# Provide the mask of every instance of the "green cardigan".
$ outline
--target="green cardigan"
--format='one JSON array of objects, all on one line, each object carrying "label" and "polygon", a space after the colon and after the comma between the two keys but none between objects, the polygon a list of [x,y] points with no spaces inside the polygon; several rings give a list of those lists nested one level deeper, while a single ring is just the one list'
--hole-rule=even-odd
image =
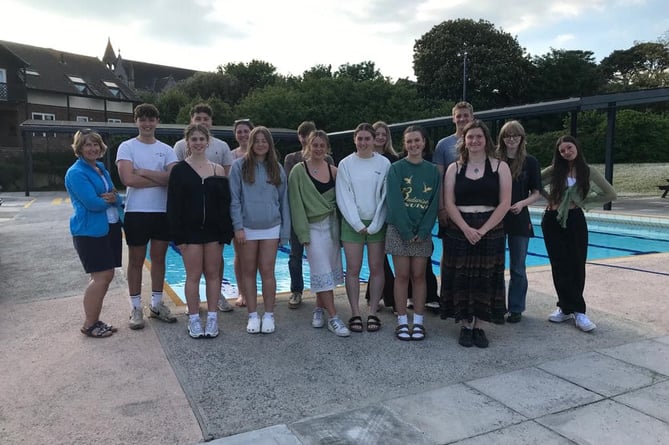
[{"label": "green cardigan", "polygon": [[[588,166],[590,170],[590,189],[588,195],[584,197],[581,196],[576,185],[571,186],[566,189],[559,206],[557,218],[563,228],[566,228],[567,219],[571,203],[587,211],[594,208],[615,200],[617,196],[615,191],[605,178],[595,169],[591,166]],[[550,184],[554,168],[550,166],[541,171],[542,186],[545,187]],[[543,196],[549,196],[544,188]]]},{"label": "green cardigan", "polygon": [[304,163],[300,162],[292,168],[289,176],[288,193],[293,229],[300,243],[304,244],[310,242],[310,235],[309,224],[321,221],[329,217],[336,217],[337,213],[336,198],[336,193],[334,187],[322,194],[317,190],[307,172]]}]

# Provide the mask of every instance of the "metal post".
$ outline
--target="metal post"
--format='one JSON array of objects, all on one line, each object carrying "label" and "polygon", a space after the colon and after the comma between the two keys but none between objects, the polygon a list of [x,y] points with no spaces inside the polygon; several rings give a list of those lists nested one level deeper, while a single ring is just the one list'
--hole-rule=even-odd
[{"label": "metal post", "polygon": [[[613,184],[613,154],[615,139],[616,106],[615,102],[608,103],[607,114],[607,127],[606,136],[605,159],[605,178],[609,183]],[[611,210],[611,201],[603,206],[604,210]]]},{"label": "metal post", "polygon": [[462,101],[466,101],[467,95],[467,58],[468,54],[466,50],[463,53],[463,75],[462,96]]}]

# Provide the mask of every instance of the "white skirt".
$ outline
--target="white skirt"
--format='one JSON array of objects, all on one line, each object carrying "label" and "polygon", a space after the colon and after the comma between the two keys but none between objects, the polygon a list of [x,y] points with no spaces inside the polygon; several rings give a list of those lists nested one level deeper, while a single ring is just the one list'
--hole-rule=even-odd
[{"label": "white skirt", "polygon": [[266,229],[252,229],[244,227],[245,236],[248,241],[260,240],[279,239],[280,235],[280,225],[279,225]]},{"label": "white skirt", "polygon": [[310,268],[310,276],[311,290],[313,293],[334,290],[336,286],[344,283],[344,279],[341,255],[341,248],[339,240],[339,225],[335,216],[324,219],[321,221],[309,224],[310,230],[310,242],[306,247],[307,257]]}]

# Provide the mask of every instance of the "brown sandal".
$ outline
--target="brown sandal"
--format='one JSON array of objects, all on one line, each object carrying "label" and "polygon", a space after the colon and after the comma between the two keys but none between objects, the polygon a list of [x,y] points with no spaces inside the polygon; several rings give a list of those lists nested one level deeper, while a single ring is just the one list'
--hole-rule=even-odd
[{"label": "brown sandal", "polygon": [[380,330],[381,326],[381,322],[379,318],[377,316],[373,315],[369,315],[367,318],[367,331],[370,332],[375,332]]},{"label": "brown sandal", "polygon": [[353,316],[355,317],[351,317],[348,321],[348,326],[350,331],[353,332],[359,333],[363,332],[363,327],[362,318],[359,316]]}]

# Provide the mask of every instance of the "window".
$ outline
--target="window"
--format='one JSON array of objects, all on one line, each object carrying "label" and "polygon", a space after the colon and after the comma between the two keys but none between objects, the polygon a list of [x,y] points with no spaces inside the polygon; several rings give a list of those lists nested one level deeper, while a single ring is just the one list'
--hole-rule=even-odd
[{"label": "window", "polygon": [[8,96],[7,80],[6,75],[6,69],[2,68],[0,68],[0,100],[7,100]]},{"label": "window", "polygon": [[118,98],[125,98],[119,87],[115,82],[109,81],[103,81],[104,84],[108,89],[112,95]]},{"label": "window", "polygon": [[113,118],[108,118],[107,121],[109,123],[122,123],[121,119]]},{"label": "window", "polygon": [[32,119],[35,120],[49,120],[54,121],[55,119],[55,114],[51,113],[32,112]]},{"label": "window", "polygon": [[77,116],[76,119],[77,122],[88,122],[89,120],[90,119],[86,116]]},{"label": "window", "polygon": [[92,93],[91,92],[83,78],[76,76],[69,76],[70,75],[67,76],[72,83],[74,87],[78,90],[78,92],[84,95],[89,95]]}]

